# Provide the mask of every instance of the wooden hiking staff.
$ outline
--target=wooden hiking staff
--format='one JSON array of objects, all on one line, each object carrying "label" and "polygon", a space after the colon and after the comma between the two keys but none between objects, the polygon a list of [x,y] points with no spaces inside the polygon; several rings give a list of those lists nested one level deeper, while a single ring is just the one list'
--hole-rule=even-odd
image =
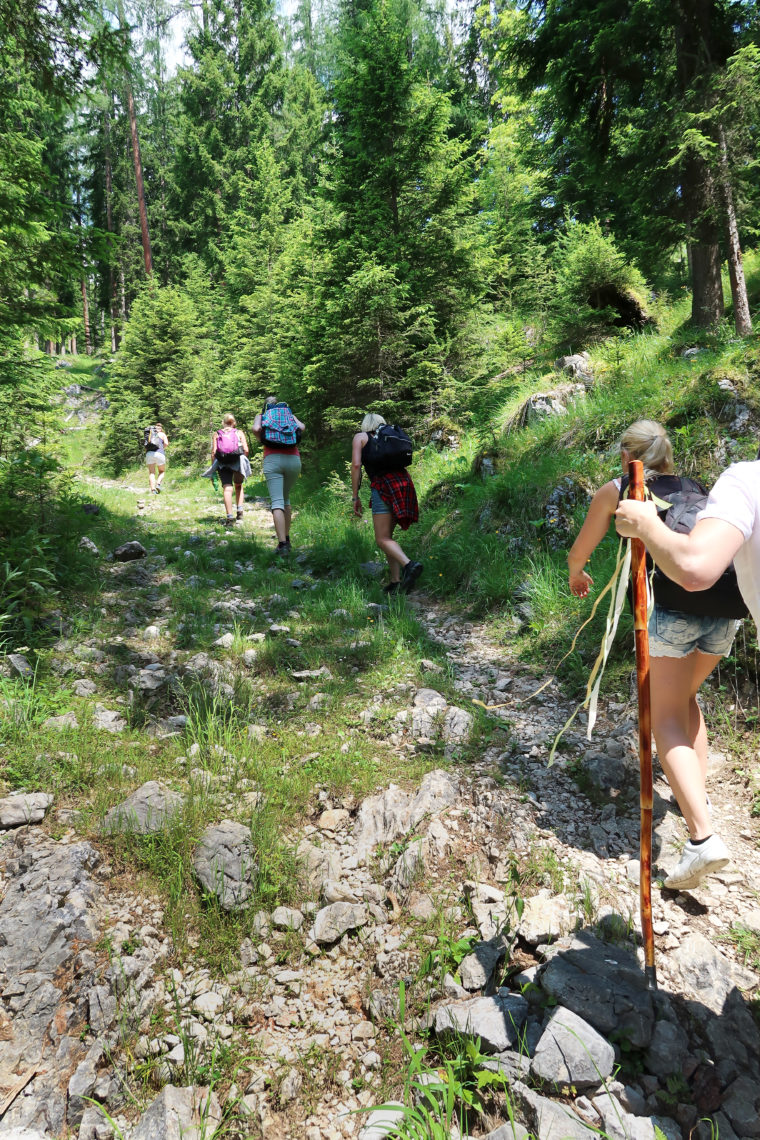
[{"label": "wooden hiking staff", "polygon": [[[649,989],[656,989],[656,976],[651,895],[653,787],[651,731],[650,678],[647,618],[647,575],[645,546],[642,540],[633,538],[631,543],[633,600],[638,704],[640,775],[640,910],[644,947],[646,980]],[[631,460],[629,464],[629,494],[632,499],[642,501],[645,497],[642,461]]]}]

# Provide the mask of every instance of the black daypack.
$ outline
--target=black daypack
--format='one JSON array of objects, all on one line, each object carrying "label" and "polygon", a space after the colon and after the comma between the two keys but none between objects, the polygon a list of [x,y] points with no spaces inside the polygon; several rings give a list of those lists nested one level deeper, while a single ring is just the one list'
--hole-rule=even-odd
[{"label": "black daypack", "polygon": [[[659,567],[654,567],[653,588],[655,601],[665,609],[701,616],[739,619],[747,616],[748,611],[740,592],[734,568],[732,563],[711,587],[702,591],[688,591],[667,577]],[[698,513],[706,507],[709,492],[699,481],[686,477],[681,478],[673,475],[660,475],[647,481],[647,488],[657,508],[659,516],[672,531],[679,533],[690,533],[696,523]],[[621,482],[621,499],[628,485],[628,475]],[[652,561],[647,553],[647,568],[651,573]]]},{"label": "black daypack", "polygon": [[396,425],[386,424],[380,426],[373,434],[369,434],[368,439],[362,450],[362,461],[369,477],[396,471],[408,467],[413,461],[413,444],[406,432]]},{"label": "black daypack", "polygon": [[144,448],[146,452],[162,450],[162,441],[154,426],[152,426],[144,429],[143,436]]}]

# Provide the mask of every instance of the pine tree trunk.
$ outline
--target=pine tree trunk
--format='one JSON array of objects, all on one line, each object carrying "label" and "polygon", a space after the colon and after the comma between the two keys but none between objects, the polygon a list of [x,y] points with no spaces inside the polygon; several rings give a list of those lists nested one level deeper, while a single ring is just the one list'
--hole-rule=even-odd
[{"label": "pine tree trunk", "polygon": [[152,272],[152,257],[149,232],[139,140],[134,102],[131,87],[128,83],[126,90],[133,158],[136,182],[142,242],[146,275],[150,276]]},{"label": "pine tree trunk", "polygon": [[[113,180],[111,154],[110,121],[109,107],[110,101],[110,95],[106,91],[107,102],[104,111],[105,167],[106,194],[105,196],[107,233],[113,233],[113,215],[112,210]],[[118,319],[118,298],[115,272],[112,259],[113,251],[109,247],[109,278],[108,291],[109,299],[111,352],[115,353],[119,346]]]},{"label": "pine tree trunk", "polygon": [[722,125],[719,129],[719,141],[722,190],[726,213],[726,229],[729,273],[734,310],[735,329],[738,336],[749,336],[752,332],[752,322],[749,307],[743,267],[743,262],[733,198],[725,132]]},{"label": "pine tree trunk", "polygon": [[83,310],[83,319],[85,339],[85,347],[86,355],[92,355],[92,349],[90,328],[87,289],[83,265],[83,272],[81,280],[81,290]]}]

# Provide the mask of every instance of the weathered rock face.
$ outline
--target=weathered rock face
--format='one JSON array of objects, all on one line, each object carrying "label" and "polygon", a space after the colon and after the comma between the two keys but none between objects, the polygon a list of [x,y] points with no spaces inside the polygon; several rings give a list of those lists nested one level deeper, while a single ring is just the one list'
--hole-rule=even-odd
[{"label": "weathered rock face", "polygon": [[566,942],[558,943],[551,958],[540,972],[540,984],[547,993],[603,1034],[623,1033],[635,1047],[646,1048],[651,1040],[655,1018],[652,998],[635,957],[628,951],[602,942],[585,931]]},{"label": "weathered rock face", "polygon": [[[94,878],[102,858],[88,842],[61,844],[25,830],[6,840],[0,851],[7,887],[0,906],[0,977],[3,1001],[0,1011],[0,1086],[8,1089],[16,1083],[19,1074],[35,1066],[46,1073],[33,1079],[4,1116],[1,1131],[13,1126],[33,1127],[59,1135],[65,1123],[66,1085],[73,1068],[83,1060],[86,1050],[79,1040],[79,1025],[84,1019],[84,1010],[79,1007],[72,968],[79,952],[99,936],[94,903],[96,885]],[[61,979],[72,978],[61,992]]]},{"label": "weathered rock face", "polygon": [[218,1099],[214,1093],[206,1088],[192,1086],[185,1088],[166,1085],[144,1114],[132,1134],[131,1140],[211,1140],[221,1125],[222,1113]]},{"label": "weathered rock face", "polygon": [[107,814],[103,823],[103,831],[107,833],[120,832],[135,832],[141,834],[147,834],[161,830],[165,827],[171,816],[181,808],[184,802],[183,797],[157,781],[149,781],[136,790],[121,804],[111,809]]},{"label": "weathered rock face", "polygon": [[613,1047],[589,1025],[570,1010],[559,1007],[553,1013],[538,1043],[531,1067],[532,1074],[553,1085],[568,1084],[580,1089],[596,1086],[611,1075],[615,1061],[615,1053]]},{"label": "weathered rock face", "polygon": [[461,1035],[480,1040],[483,1051],[499,1053],[514,1047],[519,1041],[520,1032],[528,1015],[528,1004],[524,998],[501,989],[494,997],[482,997],[440,1005],[436,1010],[434,1025],[436,1034],[441,1037]]},{"label": "weathered rock face", "polygon": [[390,785],[384,792],[364,799],[358,815],[354,833],[358,857],[362,860],[372,853],[378,845],[389,843],[412,830],[427,816],[436,816],[456,802],[459,785],[449,773],[437,769],[426,774],[417,793],[413,796],[394,785]]},{"label": "weathered rock face", "polygon": [[258,869],[258,859],[251,837],[250,829],[233,820],[225,820],[206,829],[193,856],[193,865],[198,879],[205,888],[216,896],[222,908],[229,911],[243,906],[252,893],[254,880]]},{"label": "weathered rock face", "polygon": [[48,793],[37,792],[7,797],[0,799],[0,831],[18,827],[23,825],[41,822],[53,801],[53,796]]}]

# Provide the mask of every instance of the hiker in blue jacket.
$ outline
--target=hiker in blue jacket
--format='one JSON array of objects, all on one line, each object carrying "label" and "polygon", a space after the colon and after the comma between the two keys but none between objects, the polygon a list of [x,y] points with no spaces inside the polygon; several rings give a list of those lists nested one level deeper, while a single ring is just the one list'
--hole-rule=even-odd
[{"label": "hiker in blue jacket", "polygon": [[274,526],[278,542],[277,553],[282,556],[290,554],[291,548],[290,535],[292,515],[289,492],[301,473],[301,461],[298,443],[305,426],[293,413],[287,404],[272,396],[267,399],[263,412],[255,417],[252,430],[264,447],[264,454],[262,466],[269,493]]},{"label": "hiker in blue jacket", "polygon": [[[651,720],[659,759],[684,817],[690,836],[678,865],[664,881],[668,889],[694,889],[706,875],[718,871],[730,861],[729,851],[712,827],[706,784],[708,747],[705,724],[696,693],[722,657],[730,653],[738,623],[735,617],[714,615],[719,611],[732,610],[711,597],[688,593],[660,573],[655,578],[655,602],[649,625]],[[619,443],[624,471],[632,458],[643,462],[646,485],[657,498],[677,493],[683,481],[673,474],[672,448],[664,427],[655,421],[639,420],[626,430]],[[568,555],[570,591],[577,597],[586,597],[594,581],[584,567],[609,530],[627,481],[617,477],[604,485],[594,495],[585,521]]]}]

